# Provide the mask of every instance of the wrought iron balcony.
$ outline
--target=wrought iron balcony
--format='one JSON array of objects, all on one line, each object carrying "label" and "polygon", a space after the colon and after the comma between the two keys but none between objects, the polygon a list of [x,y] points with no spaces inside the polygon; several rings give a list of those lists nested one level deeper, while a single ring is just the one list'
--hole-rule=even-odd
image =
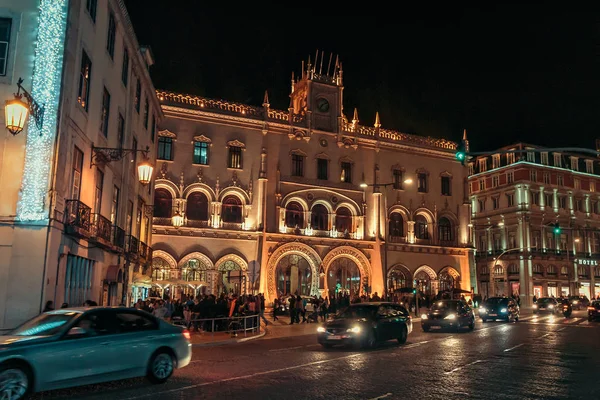
[{"label": "wrought iron balcony", "polygon": [[125,250],[125,231],[121,228],[117,226],[113,226],[112,229],[112,241],[113,245],[117,250],[121,252]]},{"label": "wrought iron balcony", "polygon": [[403,236],[389,236],[387,240],[391,243],[407,243],[407,237]]},{"label": "wrought iron balcony", "polygon": [[111,234],[112,228],[110,220],[103,216],[97,213],[92,214],[92,219],[91,238],[95,240],[99,243],[104,245],[108,247],[112,247]]},{"label": "wrought iron balcony", "polygon": [[91,234],[91,208],[79,200],[70,199],[72,200],[66,200],[65,223],[67,233],[83,237],[89,237]]},{"label": "wrought iron balcony", "polygon": [[140,241],[139,244],[139,256],[142,261],[144,261],[147,259],[148,255],[148,245],[145,243]]},{"label": "wrought iron balcony", "polygon": [[235,230],[242,230],[242,223],[224,222],[222,222],[222,229]]},{"label": "wrought iron balcony", "polygon": [[194,220],[188,219],[186,222],[185,226],[196,228],[208,228],[209,226],[208,221],[206,220]]},{"label": "wrought iron balcony", "polygon": [[126,236],[126,253],[137,256],[139,253],[139,240],[135,237],[131,235],[127,235],[129,236]]},{"label": "wrought iron balcony", "polygon": [[169,217],[153,217],[153,226],[172,226],[172,219]]}]

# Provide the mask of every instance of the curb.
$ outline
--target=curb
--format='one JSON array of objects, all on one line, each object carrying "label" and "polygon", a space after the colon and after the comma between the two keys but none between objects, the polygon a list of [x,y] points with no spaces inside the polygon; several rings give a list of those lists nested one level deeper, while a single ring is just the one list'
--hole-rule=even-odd
[{"label": "curb", "polygon": [[219,341],[204,343],[192,343],[192,347],[214,347],[233,344],[242,343],[262,338],[267,334],[266,330],[264,330],[257,335],[235,339],[230,339]]}]

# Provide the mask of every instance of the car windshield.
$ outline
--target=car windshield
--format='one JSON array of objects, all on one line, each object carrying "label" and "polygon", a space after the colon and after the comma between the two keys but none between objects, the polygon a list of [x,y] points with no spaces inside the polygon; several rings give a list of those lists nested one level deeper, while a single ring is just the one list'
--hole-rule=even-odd
[{"label": "car windshield", "polygon": [[10,335],[25,336],[50,336],[59,333],[64,327],[68,323],[80,315],[79,313],[70,311],[72,312],[57,312],[41,314],[26,322],[11,332]]},{"label": "car windshield", "polygon": [[537,303],[553,303],[554,301],[554,299],[550,298],[541,298],[537,300]]},{"label": "car windshield", "polygon": [[486,302],[487,305],[490,306],[494,306],[502,304],[506,304],[508,303],[508,299],[500,297],[496,298],[489,298]]},{"label": "car windshield", "polygon": [[438,301],[433,304],[431,308],[434,311],[455,310],[458,308],[458,301]]},{"label": "car windshield", "polygon": [[359,318],[369,318],[373,316],[376,310],[376,308],[372,306],[351,306],[340,310],[335,317],[337,319],[352,318],[350,319]]}]

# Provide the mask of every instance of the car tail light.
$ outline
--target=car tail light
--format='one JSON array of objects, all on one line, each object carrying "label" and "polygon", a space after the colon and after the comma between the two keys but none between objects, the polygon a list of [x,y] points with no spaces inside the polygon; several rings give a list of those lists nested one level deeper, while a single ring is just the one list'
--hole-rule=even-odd
[{"label": "car tail light", "polygon": [[190,333],[186,328],[182,333],[184,337],[188,340],[191,340],[191,335]]},{"label": "car tail light", "polygon": [[588,310],[593,311],[595,310],[595,308],[590,306],[586,308],[588,308]]}]

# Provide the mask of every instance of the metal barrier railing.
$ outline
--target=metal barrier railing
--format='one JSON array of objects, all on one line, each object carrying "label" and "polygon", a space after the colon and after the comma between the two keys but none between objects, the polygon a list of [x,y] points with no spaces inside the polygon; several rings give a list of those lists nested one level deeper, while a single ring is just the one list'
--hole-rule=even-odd
[{"label": "metal barrier railing", "polygon": [[186,321],[185,318],[172,320],[173,324],[185,326],[189,328],[194,327],[201,329],[206,333],[211,333],[212,337],[216,333],[229,333],[233,336],[237,336],[241,331],[246,336],[250,333],[261,333],[260,318],[260,314],[254,315],[228,317],[191,319]]}]

